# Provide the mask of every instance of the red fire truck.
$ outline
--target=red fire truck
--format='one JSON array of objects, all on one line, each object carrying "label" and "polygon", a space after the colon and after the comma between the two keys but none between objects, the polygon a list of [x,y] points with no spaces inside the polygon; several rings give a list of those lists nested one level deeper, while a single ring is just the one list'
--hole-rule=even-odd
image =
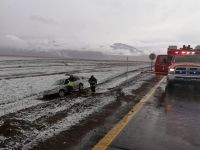
[{"label": "red fire truck", "polygon": [[195,49],[191,48],[189,44],[188,46],[183,45],[183,47],[178,49],[177,46],[169,46],[167,51],[167,55],[158,55],[156,59],[155,66],[155,74],[158,75],[167,75],[168,73],[168,68],[171,64],[171,63],[173,56],[180,55],[200,55],[200,46],[196,46]]}]

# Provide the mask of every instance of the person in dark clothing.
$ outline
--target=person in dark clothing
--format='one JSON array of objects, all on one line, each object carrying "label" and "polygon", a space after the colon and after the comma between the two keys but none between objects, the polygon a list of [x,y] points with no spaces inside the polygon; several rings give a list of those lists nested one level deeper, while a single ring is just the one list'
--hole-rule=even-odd
[{"label": "person in dark clothing", "polygon": [[74,76],[72,75],[70,75],[69,79],[70,81],[74,81]]},{"label": "person in dark clothing", "polygon": [[89,82],[92,93],[95,93],[96,89],[95,89],[97,84],[97,80],[93,75],[89,78],[88,82]]}]

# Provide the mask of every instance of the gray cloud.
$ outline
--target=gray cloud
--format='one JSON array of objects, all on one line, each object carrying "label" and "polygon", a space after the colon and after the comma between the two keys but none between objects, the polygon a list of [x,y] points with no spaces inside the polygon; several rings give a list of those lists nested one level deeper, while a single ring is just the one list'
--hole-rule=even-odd
[{"label": "gray cloud", "polygon": [[[193,46],[198,45],[200,30],[200,22],[198,19],[200,15],[200,1],[198,0],[145,0],[64,0],[55,1],[43,0],[22,0],[18,1],[10,0],[0,0],[0,36],[5,37],[5,35],[16,35],[23,38],[26,41],[37,47],[44,47],[60,49],[59,48],[73,49],[75,48],[85,50],[90,49],[107,52],[108,51],[115,54],[117,52],[109,49],[111,44],[115,43],[115,40],[128,45],[132,45],[142,50],[155,51],[159,52],[166,49],[168,45],[175,44],[180,45],[185,44],[189,44]],[[40,43],[47,43],[44,41],[56,41],[52,43],[42,44]]]},{"label": "gray cloud", "polygon": [[30,16],[30,20],[37,21],[42,23],[55,25],[58,24],[55,20],[49,18],[45,18],[40,16],[36,16],[32,15],[34,16]]}]

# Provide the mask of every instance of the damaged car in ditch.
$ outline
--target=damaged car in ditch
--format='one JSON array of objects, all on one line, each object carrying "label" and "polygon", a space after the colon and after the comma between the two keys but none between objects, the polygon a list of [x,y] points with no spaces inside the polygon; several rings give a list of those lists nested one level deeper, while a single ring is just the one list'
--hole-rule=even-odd
[{"label": "damaged car in ditch", "polygon": [[[43,98],[44,98],[54,95],[58,95],[59,97],[63,97],[65,96],[67,92],[67,88],[66,87],[69,77],[68,75],[68,77],[61,79],[57,80],[51,87],[43,92]],[[81,92],[84,88],[84,83],[83,79],[84,79],[83,77],[75,76],[73,76],[73,91],[77,91]]]}]

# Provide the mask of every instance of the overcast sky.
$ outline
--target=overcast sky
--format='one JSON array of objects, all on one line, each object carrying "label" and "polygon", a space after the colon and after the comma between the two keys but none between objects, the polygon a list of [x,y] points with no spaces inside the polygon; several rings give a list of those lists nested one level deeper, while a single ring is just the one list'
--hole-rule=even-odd
[{"label": "overcast sky", "polygon": [[134,46],[143,50],[148,50],[152,52],[165,51],[168,45],[176,45],[189,44],[193,46],[193,47],[200,43],[199,39],[200,33],[200,0],[0,0],[0,42],[1,46],[29,47],[30,45],[46,47],[63,48],[91,49],[104,50],[110,45],[114,43],[123,43]]}]

